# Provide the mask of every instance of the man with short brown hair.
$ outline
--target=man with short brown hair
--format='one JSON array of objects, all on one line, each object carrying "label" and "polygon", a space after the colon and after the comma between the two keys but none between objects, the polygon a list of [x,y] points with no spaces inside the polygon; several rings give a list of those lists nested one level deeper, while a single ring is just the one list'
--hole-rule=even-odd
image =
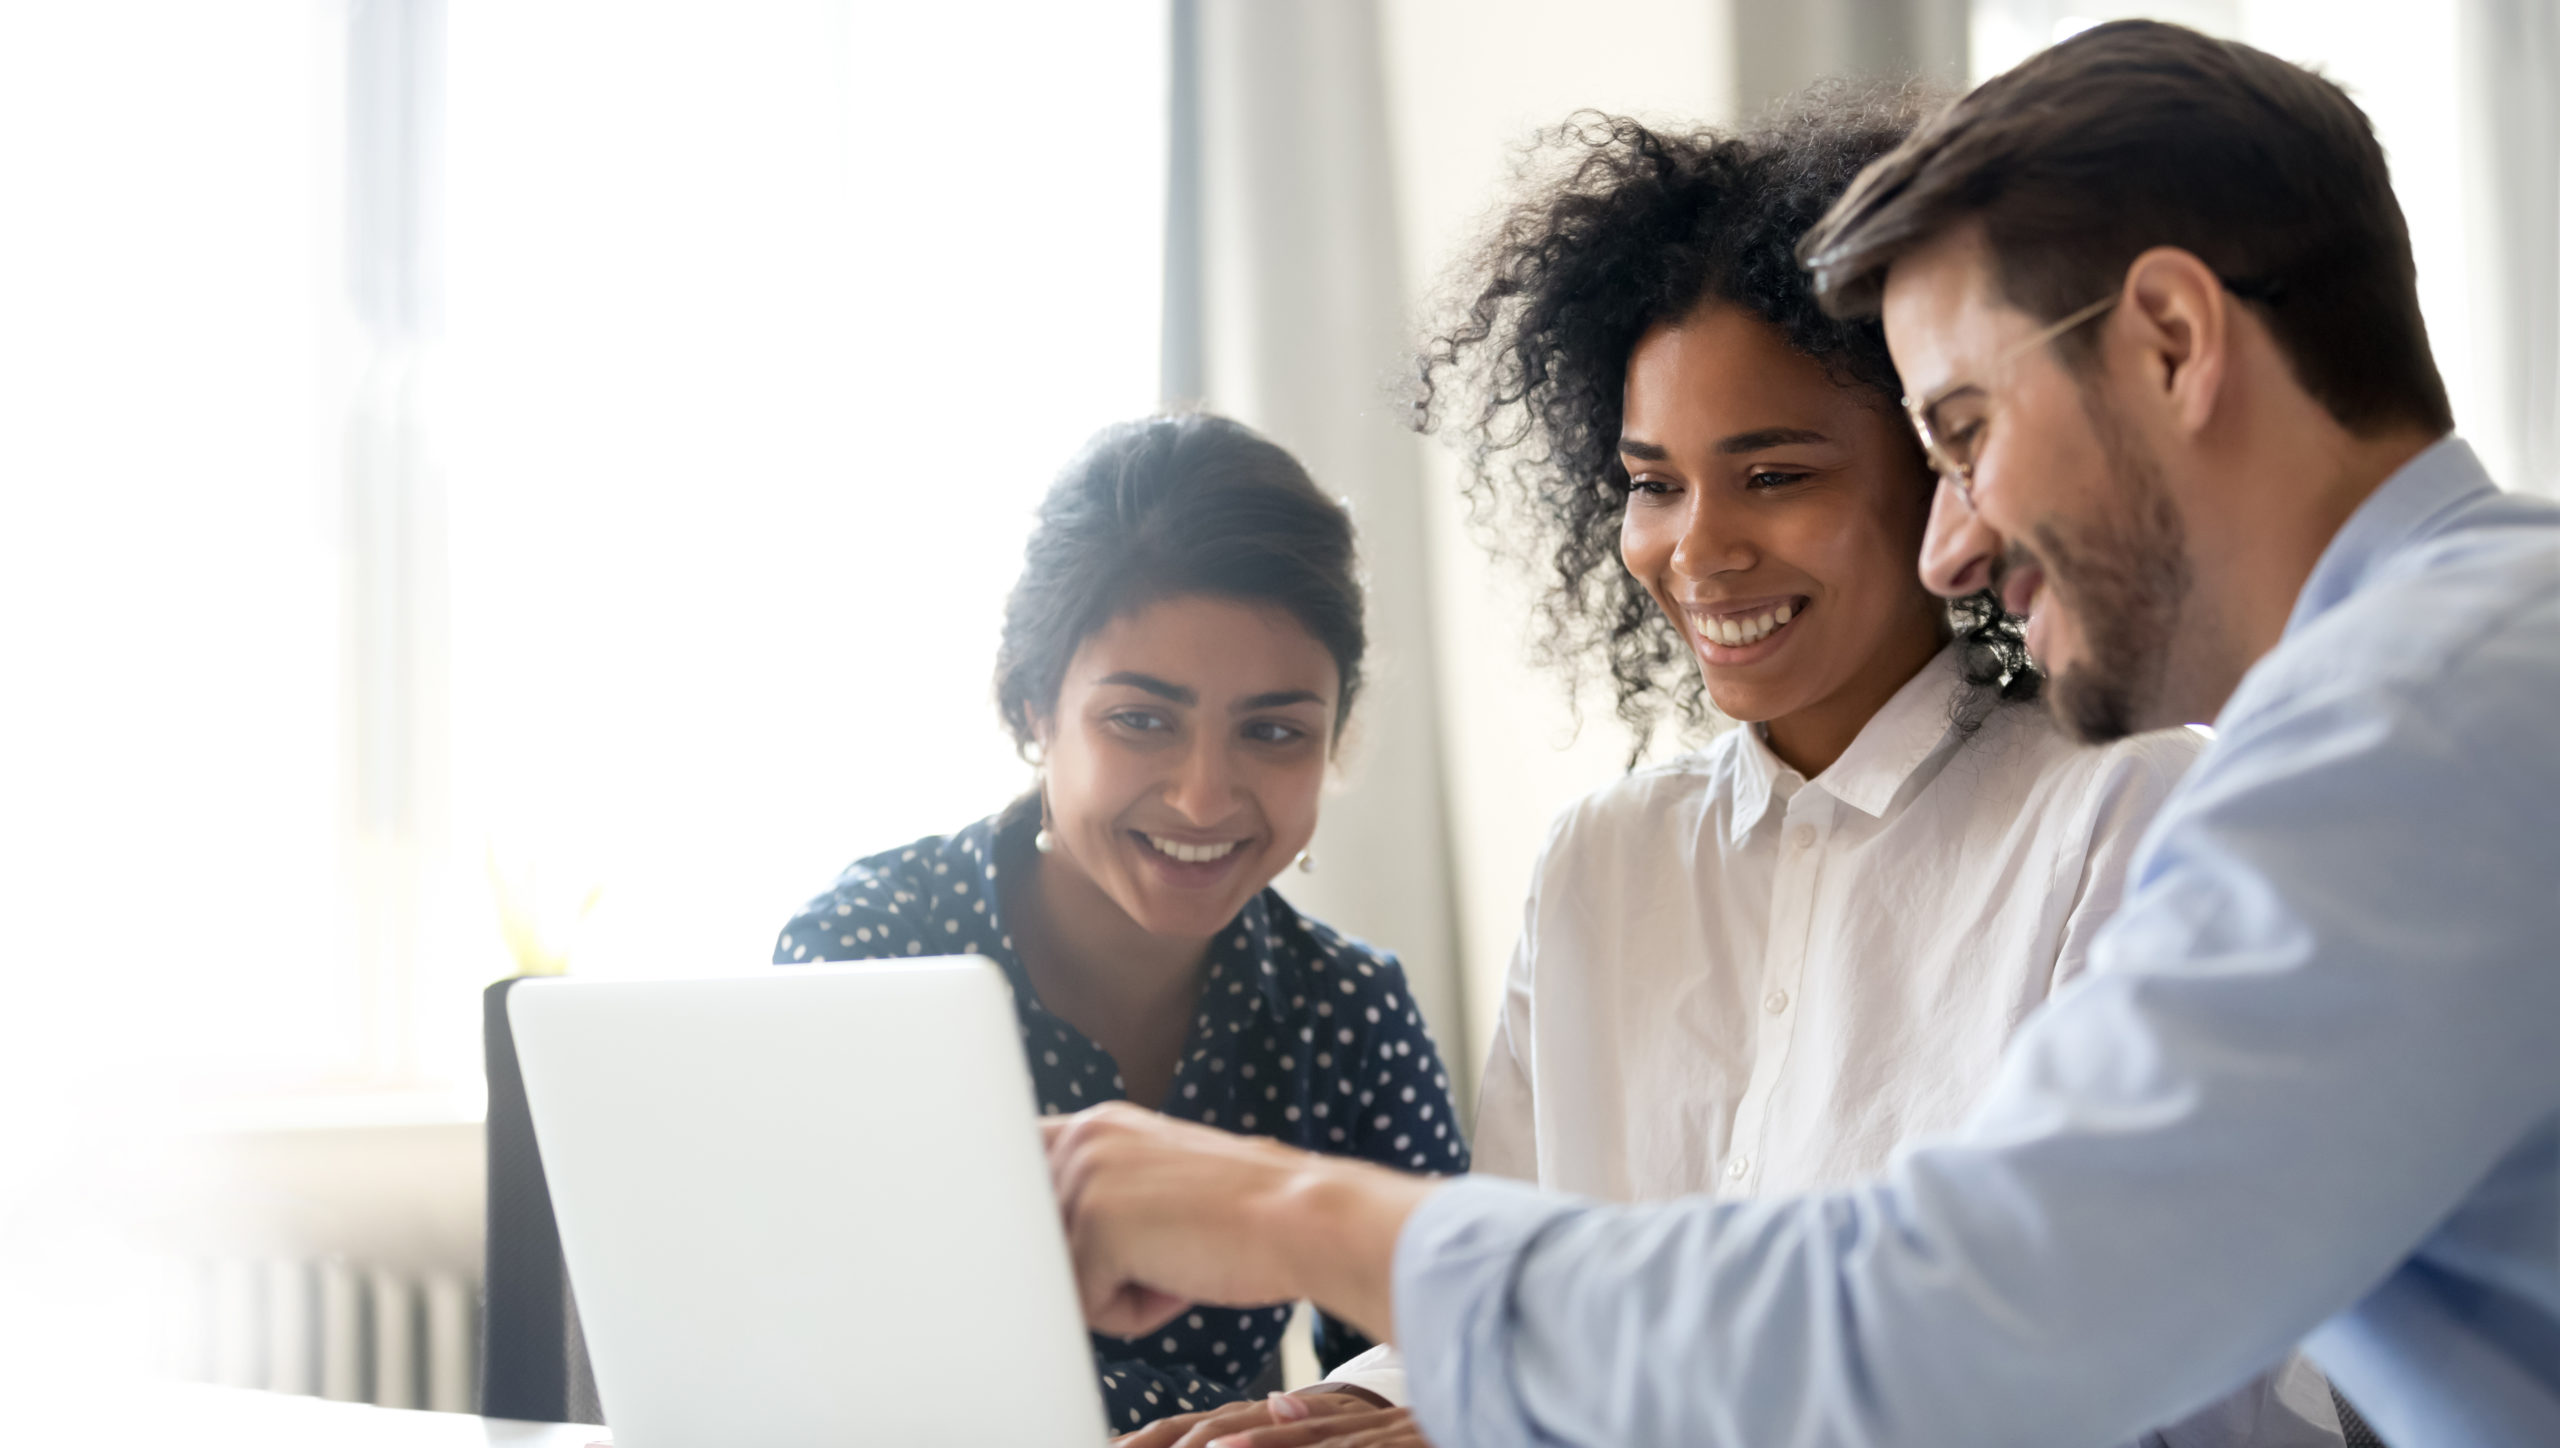
[{"label": "man with short brown hair", "polygon": [[1876,1183],[1806,1198],[1607,1208],[1484,1179],[1437,1184],[1293,1155],[1123,1110],[1053,1126],[1053,1161],[1090,1316],[1107,1331],[1138,1331],[1182,1302],[1310,1298],[1404,1349],[1417,1419],[1441,1443],[2101,1445],[2178,1418],[2301,1344],[2384,1438],[2403,1446],[2560,1443],[2560,532],[2560,509],[2500,493],[2456,436],[2424,338],[2406,232],[2369,125],[2335,86],[2258,52],[2168,26],[2099,26],[1983,86],[1870,171],[1804,246],[1834,306],[1879,307],[1921,438],[1941,476],[1923,574],[1951,595],[1993,585],[2022,613],[2063,717],[2089,737],[2210,718],[2219,738],[2159,814],[2086,976],[2023,1028],[1989,1094],[1958,1133],[1904,1150]]}]

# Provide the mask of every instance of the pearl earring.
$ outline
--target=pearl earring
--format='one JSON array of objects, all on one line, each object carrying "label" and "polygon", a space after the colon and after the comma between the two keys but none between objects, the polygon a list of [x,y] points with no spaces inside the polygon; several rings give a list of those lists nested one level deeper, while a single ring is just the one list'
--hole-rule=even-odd
[{"label": "pearl earring", "polygon": [[1040,802],[1040,826],[1033,838],[1034,849],[1041,855],[1050,855],[1056,851],[1058,840],[1049,827],[1049,810],[1046,797],[1045,750],[1036,761],[1035,788]]},{"label": "pearl earring", "polygon": [[1294,864],[1300,872],[1310,874],[1314,873],[1316,869],[1315,861],[1312,851],[1308,849],[1299,851],[1294,860]]}]

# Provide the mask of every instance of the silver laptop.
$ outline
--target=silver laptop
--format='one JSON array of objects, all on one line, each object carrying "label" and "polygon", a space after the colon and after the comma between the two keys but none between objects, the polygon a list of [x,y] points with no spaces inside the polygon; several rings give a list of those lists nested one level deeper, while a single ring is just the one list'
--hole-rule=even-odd
[{"label": "silver laptop", "polygon": [[971,958],[787,969],[750,977],[658,982],[527,981],[508,994],[509,1017],[596,1381],[617,1448],[834,1448],[859,1443],[1097,1446],[1107,1435],[1006,982],[994,965]]}]

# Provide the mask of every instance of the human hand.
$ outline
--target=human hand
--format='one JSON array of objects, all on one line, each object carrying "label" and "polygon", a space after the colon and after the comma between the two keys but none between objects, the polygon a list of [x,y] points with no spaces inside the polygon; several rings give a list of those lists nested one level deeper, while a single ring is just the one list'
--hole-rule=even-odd
[{"label": "human hand", "polygon": [[1311,1444],[1330,1448],[1430,1448],[1407,1408],[1400,1407],[1336,1415],[1242,1430],[1210,1440],[1203,1448],[1308,1448]]},{"label": "human hand", "polygon": [[1094,1330],[1120,1337],[1144,1337],[1194,1301],[1234,1306],[1286,1300],[1292,1297],[1273,1264],[1249,1249],[1254,1234],[1239,1213],[1246,1198],[1278,1189],[1297,1168],[1301,1154],[1265,1139],[1241,1137],[1165,1117],[1124,1103],[1109,1103],[1072,1116],[1044,1118],[1041,1123],[1085,1313]]},{"label": "human hand", "polygon": [[1293,1393],[1271,1393],[1267,1398],[1233,1403],[1210,1410],[1168,1417],[1114,1440],[1114,1448],[1204,1448],[1209,1442],[1251,1429],[1375,1416],[1386,1406],[1366,1391],[1321,1384]]},{"label": "human hand", "polygon": [[1392,1338],[1391,1279],[1395,1239],[1411,1210],[1437,1184],[1365,1164],[1330,1158],[1169,1118],[1123,1103],[1109,1103],[1069,1117],[1044,1118],[1042,1126],[1085,1315],[1097,1332],[1143,1337],[1193,1302],[1246,1306],[1306,1297],[1380,1341]]}]

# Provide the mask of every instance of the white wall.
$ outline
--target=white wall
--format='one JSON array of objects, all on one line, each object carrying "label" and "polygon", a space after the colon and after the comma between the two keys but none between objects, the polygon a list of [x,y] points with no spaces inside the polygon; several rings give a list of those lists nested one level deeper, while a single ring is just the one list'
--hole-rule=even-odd
[{"label": "white wall", "polygon": [[[1457,249],[1494,213],[1517,145],[1581,107],[1595,107],[1673,123],[1728,120],[1733,97],[1730,0],[1594,0],[1568,7],[1525,0],[1390,0],[1384,8],[1389,118],[1408,297],[1427,298]],[[1602,698],[1588,705],[1578,738],[1560,683],[1527,663],[1529,581],[1490,561],[1467,532],[1455,460],[1437,445],[1426,448],[1426,505],[1438,640],[1437,666],[1457,881],[1464,1030],[1442,1026],[1444,1050],[1467,1059],[1469,1080],[1487,1043],[1532,864],[1548,823],[1565,804],[1621,773],[1629,742]]]}]

